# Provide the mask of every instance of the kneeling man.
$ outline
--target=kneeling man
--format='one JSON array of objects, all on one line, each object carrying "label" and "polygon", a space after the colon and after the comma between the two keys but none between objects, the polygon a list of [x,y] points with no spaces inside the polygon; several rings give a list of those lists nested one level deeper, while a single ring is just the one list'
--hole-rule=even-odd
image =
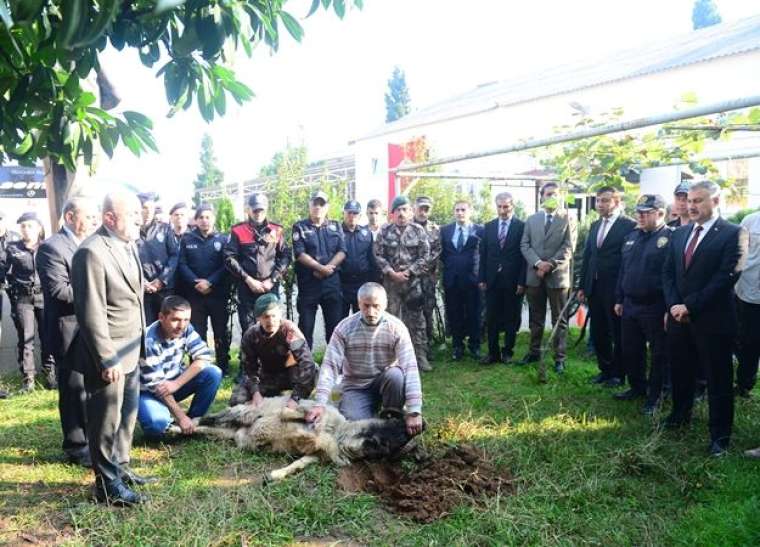
[{"label": "kneeling man", "polygon": [[287,405],[295,409],[300,398],[308,398],[314,388],[316,369],[312,354],[303,334],[293,322],[282,318],[282,312],[276,295],[269,293],[257,298],[254,309],[257,322],[246,331],[241,342],[242,362],[247,378],[245,402],[258,406],[262,404],[264,397],[279,396],[283,390],[292,390]]},{"label": "kneeling man", "polygon": [[306,416],[306,421],[316,421],[323,415],[333,386],[341,374],[343,389],[339,410],[349,420],[359,420],[373,417],[380,409],[380,415],[390,412],[402,413],[405,406],[407,432],[411,435],[418,435],[424,427],[421,414],[422,400],[421,383],[414,350],[408,329],[401,320],[385,312],[387,305],[387,294],[382,285],[371,282],[361,286],[357,294],[360,311],[342,320],[335,329],[328,345],[317,383],[316,404]]},{"label": "kneeling man", "polygon": [[[192,418],[203,416],[214,401],[222,376],[221,370],[211,363],[211,351],[190,324],[191,308],[187,300],[178,296],[167,296],[162,303],[158,320],[148,327],[145,338],[146,358],[140,365],[140,381],[141,387],[138,414],[138,420],[146,437],[157,438],[163,435],[174,420],[185,435],[191,434],[196,430]],[[187,414],[178,403],[192,395],[193,399]],[[184,368],[183,363],[186,353],[190,358],[190,365]]]}]

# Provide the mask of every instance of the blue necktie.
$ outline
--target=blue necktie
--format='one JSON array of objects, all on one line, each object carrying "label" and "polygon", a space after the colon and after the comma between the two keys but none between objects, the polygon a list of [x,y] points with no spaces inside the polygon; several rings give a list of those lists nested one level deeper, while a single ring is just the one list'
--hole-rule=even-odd
[{"label": "blue necktie", "polygon": [[464,241],[463,231],[461,225],[459,228],[458,226],[459,233],[457,241],[457,251],[461,251],[463,247]]}]

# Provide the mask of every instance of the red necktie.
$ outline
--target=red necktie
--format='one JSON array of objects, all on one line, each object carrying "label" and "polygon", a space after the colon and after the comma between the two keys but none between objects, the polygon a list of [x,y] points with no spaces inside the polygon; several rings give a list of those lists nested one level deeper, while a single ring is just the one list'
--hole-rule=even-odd
[{"label": "red necktie", "polygon": [[699,239],[699,235],[703,228],[702,226],[696,226],[694,230],[693,235],[686,249],[684,257],[684,264],[686,269],[688,269],[693,257],[693,255]]}]

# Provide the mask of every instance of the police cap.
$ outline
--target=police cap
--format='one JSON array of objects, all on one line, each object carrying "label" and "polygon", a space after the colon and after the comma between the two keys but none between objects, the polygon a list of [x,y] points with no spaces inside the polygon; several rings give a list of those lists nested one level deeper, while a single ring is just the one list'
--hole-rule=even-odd
[{"label": "police cap", "polygon": [[345,203],[343,210],[344,212],[357,213],[361,213],[361,206],[359,202],[355,200],[350,200]]},{"label": "police cap", "polygon": [[416,198],[415,203],[416,206],[426,206],[432,209],[433,205],[433,203],[432,199],[426,196],[420,196]]},{"label": "police cap", "polygon": [[20,224],[24,222],[33,220],[41,224],[40,220],[37,216],[36,212],[24,212],[17,220],[17,224]]},{"label": "police cap", "polygon": [[212,205],[208,203],[202,203],[196,208],[194,218],[197,219],[205,212],[209,211],[213,213],[214,213],[214,210]]},{"label": "police cap", "polygon": [[688,194],[688,192],[692,184],[688,181],[681,181],[676,187],[674,190],[674,195],[683,194]]},{"label": "police cap", "polygon": [[658,209],[664,209],[666,205],[664,198],[658,194],[644,194],[639,199],[636,206],[636,212],[646,212]]},{"label": "police cap", "polygon": [[310,201],[312,203],[317,200],[322,200],[326,205],[328,202],[328,197],[326,193],[323,191],[319,190],[311,194]]},{"label": "police cap", "polygon": [[184,202],[178,202],[172,206],[169,212],[170,215],[174,214],[176,211],[180,209],[187,208],[187,204]]},{"label": "police cap", "polygon": [[268,199],[265,193],[257,192],[251,195],[248,199],[248,206],[253,210],[260,210],[268,208]]},{"label": "police cap", "polygon": [[138,199],[140,200],[141,204],[145,204],[147,202],[154,202],[158,201],[159,197],[156,192],[142,192],[137,194]]}]

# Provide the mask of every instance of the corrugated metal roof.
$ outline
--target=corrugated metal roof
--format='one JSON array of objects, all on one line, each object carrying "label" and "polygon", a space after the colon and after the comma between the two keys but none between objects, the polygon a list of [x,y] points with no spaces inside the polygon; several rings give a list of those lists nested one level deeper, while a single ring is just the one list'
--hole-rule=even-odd
[{"label": "corrugated metal roof", "polygon": [[414,127],[465,117],[495,109],[604,84],[674,69],[723,57],[733,56],[760,49],[760,15],[733,22],[716,25],[645,45],[637,48],[620,51],[596,60],[560,65],[517,78],[483,84],[471,90],[410,114],[400,120],[385,125],[356,140],[363,140]]}]

